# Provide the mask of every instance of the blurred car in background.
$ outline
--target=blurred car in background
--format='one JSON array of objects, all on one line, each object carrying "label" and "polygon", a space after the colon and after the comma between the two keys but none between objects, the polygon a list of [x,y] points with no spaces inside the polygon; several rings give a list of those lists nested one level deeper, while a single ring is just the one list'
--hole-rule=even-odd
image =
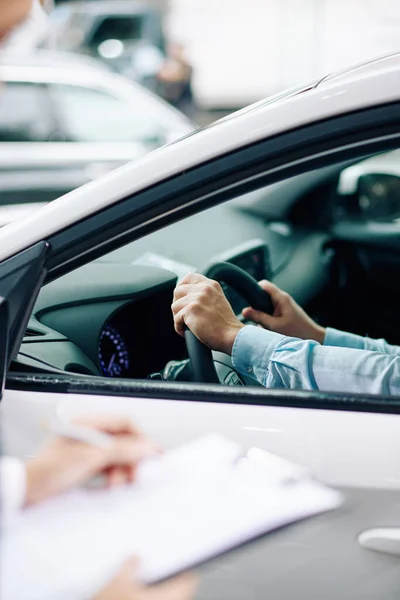
[{"label": "blurred car in background", "polygon": [[57,49],[88,54],[103,60],[115,70],[128,76],[153,89],[156,84],[156,77],[165,60],[166,43],[163,32],[161,12],[147,3],[135,0],[99,0],[95,2],[86,1],[64,4],[56,8],[51,15],[52,24],[50,45]]},{"label": "blurred car in background", "polygon": [[29,57],[3,56],[0,61],[0,79],[3,83],[0,96],[0,147],[3,143],[45,143],[54,145],[78,143],[89,143],[108,144],[112,142],[130,143],[132,159],[185,135],[194,129],[193,123],[178,111],[137,84],[109,71],[94,59],[49,51],[40,51]]},{"label": "blurred car in background", "polygon": [[14,143],[10,144],[0,144],[0,205],[9,204],[46,203],[130,161],[132,156],[132,150],[130,144],[122,143],[111,143],[107,150],[103,145],[93,144],[60,144],[56,146],[52,144],[25,144]]},{"label": "blurred car in background", "polygon": [[0,143],[0,227],[20,218],[26,214],[102,175],[131,160],[132,156],[132,147],[130,143],[88,144],[10,143],[4,144]]},{"label": "blurred car in background", "polygon": [[0,79],[2,83],[0,94],[0,227],[115,168],[141,156],[194,130],[194,126],[186,117],[139,85],[113,73],[99,61],[78,55],[41,51],[29,57],[3,56],[0,60]]}]

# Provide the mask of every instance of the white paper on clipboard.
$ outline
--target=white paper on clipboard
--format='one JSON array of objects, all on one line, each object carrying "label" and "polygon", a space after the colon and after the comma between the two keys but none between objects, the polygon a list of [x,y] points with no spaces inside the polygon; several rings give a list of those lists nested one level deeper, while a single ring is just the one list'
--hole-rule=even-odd
[{"label": "white paper on clipboard", "polygon": [[283,465],[285,473],[283,479],[276,470],[272,478],[265,464],[252,464],[240,459],[241,449],[238,445],[218,435],[204,437],[167,453],[159,459],[146,462],[140,470],[137,483],[130,487],[112,491],[79,490],[26,511],[2,538],[0,597],[16,600],[83,600],[94,596],[116,573],[126,559],[135,554],[141,558],[141,579],[151,583],[191,567],[283,525],[335,508],[342,502],[340,494],[306,477],[287,485],[288,464]]}]

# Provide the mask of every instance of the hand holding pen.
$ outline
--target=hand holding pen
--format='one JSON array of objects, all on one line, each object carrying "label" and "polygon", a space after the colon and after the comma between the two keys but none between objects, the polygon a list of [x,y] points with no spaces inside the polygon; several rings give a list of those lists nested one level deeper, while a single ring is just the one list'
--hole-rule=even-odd
[{"label": "hand holding pen", "polygon": [[[26,466],[26,506],[34,504],[78,486],[99,475],[103,475],[107,486],[111,487],[133,481],[138,463],[143,459],[159,454],[159,449],[127,419],[108,417],[84,418],[68,421],[56,419],[49,424],[49,428],[55,436],[36,457],[29,461]],[[190,573],[184,574],[155,586],[148,587],[140,582],[138,576],[138,558],[132,558],[125,563],[115,577],[93,600],[192,600],[197,586],[197,579]]]},{"label": "hand holding pen", "polygon": [[104,416],[98,417],[77,419],[72,422],[57,420],[50,423],[50,429],[56,435],[35,458],[29,461],[26,466],[26,506],[40,502],[78,486],[99,475],[103,475],[108,487],[133,482],[137,465],[141,460],[159,453],[158,447],[136,428],[129,419]]}]

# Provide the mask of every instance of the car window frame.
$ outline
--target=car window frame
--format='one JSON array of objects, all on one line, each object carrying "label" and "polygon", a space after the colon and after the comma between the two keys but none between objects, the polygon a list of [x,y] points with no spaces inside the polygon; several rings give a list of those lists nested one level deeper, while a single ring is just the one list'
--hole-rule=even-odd
[{"label": "car window frame", "polygon": [[[331,119],[276,136],[197,166],[180,177],[185,177],[183,193],[176,195],[176,176],[126,198],[48,238],[49,249],[45,267],[48,282],[100,255],[166,225],[227,200],[251,188],[260,187],[305,171],[354,159],[358,160],[375,153],[400,147],[400,102],[389,105]],[[270,390],[266,388],[219,386],[203,384],[131,380],[113,381],[105,378],[67,375],[39,375],[32,378],[28,373],[9,375],[7,386],[9,389],[111,396],[152,397],[172,400],[277,406],[358,412],[400,413],[400,399],[392,396],[288,390]],[[75,244],[85,242],[84,236],[89,236],[90,246],[70,253]],[[156,212],[160,206],[163,202],[164,215],[158,218]],[[109,226],[110,219],[115,221],[111,237]],[[377,112],[383,120],[376,126]],[[125,218],[125,227],[121,227],[120,217]],[[238,170],[237,161],[242,161],[242,169]]]}]

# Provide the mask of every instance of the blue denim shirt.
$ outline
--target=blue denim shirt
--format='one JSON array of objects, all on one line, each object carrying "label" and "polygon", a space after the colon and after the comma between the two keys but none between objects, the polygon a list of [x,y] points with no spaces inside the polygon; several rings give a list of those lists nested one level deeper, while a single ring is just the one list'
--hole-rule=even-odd
[{"label": "blue denim shirt", "polygon": [[232,364],[238,372],[254,378],[266,387],[303,390],[313,390],[394,395],[400,395],[400,347],[390,345],[383,340],[375,340],[327,328],[323,346],[314,341],[287,337],[249,324],[240,330],[236,338],[232,352]]}]

